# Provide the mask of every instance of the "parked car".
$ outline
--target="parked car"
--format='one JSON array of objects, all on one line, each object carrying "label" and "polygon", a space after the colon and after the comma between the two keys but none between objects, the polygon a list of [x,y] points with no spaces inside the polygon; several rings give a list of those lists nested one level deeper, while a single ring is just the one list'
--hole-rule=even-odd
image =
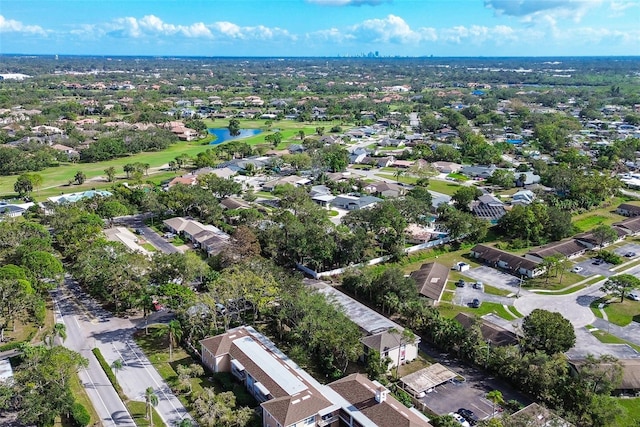
[{"label": "parked car", "polygon": [[456,412],[460,415],[466,420],[470,423],[469,424],[473,426],[476,425],[479,420],[479,419],[475,414],[474,412],[468,409],[464,408],[461,408]]},{"label": "parked car", "polygon": [[470,306],[473,308],[479,308],[481,304],[481,303],[479,299],[475,298],[475,300],[474,298],[470,304]]},{"label": "parked car", "polygon": [[465,285],[465,281],[462,279],[460,279],[456,282],[455,283],[456,287],[464,287]]},{"label": "parked car", "polygon": [[155,299],[152,303],[152,310],[156,312],[163,311],[164,309],[163,305],[158,301],[156,300]]},{"label": "parked car", "polygon": [[604,260],[601,258],[596,258],[593,262],[592,264],[595,265],[600,265],[604,263]]},{"label": "parked car", "polygon": [[578,273],[584,270],[584,268],[579,266],[575,266],[572,270],[572,272],[577,273]]},{"label": "parked car", "polygon": [[635,257],[636,255],[636,253],[632,251],[630,251],[626,253],[623,255],[626,257],[632,258],[630,257]]},{"label": "parked car", "polygon": [[478,289],[482,290],[483,288],[483,282],[479,281],[478,281],[474,283],[473,286],[474,289]]},{"label": "parked car", "polygon": [[464,427],[470,427],[470,423],[466,420],[460,415],[458,413],[450,412],[448,415],[454,418],[458,423]]},{"label": "parked car", "polygon": [[640,301],[640,291],[636,290],[633,290],[635,291],[631,291],[628,295],[628,298],[633,300],[636,301]]},{"label": "parked car", "polygon": [[144,230],[140,228],[136,228],[138,229],[135,229],[135,233],[139,235],[144,235]]}]

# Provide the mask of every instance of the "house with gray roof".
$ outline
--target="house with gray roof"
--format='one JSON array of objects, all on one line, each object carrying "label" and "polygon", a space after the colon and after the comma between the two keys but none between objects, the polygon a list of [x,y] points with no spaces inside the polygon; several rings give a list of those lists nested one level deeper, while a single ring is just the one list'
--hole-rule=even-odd
[{"label": "house with gray roof", "polygon": [[519,276],[525,276],[531,278],[541,275],[544,271],[540,266],[540,262],[507,252],[490,246],[479,244],[471,249],[470,255],[489,266],[502,269],[512,274]]},{"label": "house with gray roof", "polygon": [[444,290],[446,286],[450,270],[449,267],[437,262],[424,263],[418,270],[412,272],[410,276],[416,283],[417,291],[420,295],[432,300],[434,304],[438,303],[442,297]]},{"label": "house with gray roof", "polygon": [[338,195],[330,202],[333,206],[341,209],[350,210],[356,210],[373,206],[377,203],[382,201],[382,199],[373,196],[353,195]]}]

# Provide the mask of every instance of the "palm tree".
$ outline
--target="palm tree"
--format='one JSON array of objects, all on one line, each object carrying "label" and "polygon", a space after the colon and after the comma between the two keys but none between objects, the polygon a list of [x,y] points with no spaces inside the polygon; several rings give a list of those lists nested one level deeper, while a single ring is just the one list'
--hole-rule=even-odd
[{"label": "palm tree", "polygon": [[60,337],[64,343],[67,337],[66,330],[66,326],[62,323],[56,323],[53,328],[50,335],[46,338],[48,338],[48,342],[50,347],[53,347],[55,338]]},{"label": "palm tree", "polygon": [[498,405],[504,403],[504,401],[502,393],[498,390],[495,390],[488,392],[486,396],[488,400],[490,400],[491,401],[493,405],[492,416],[495,416],[496,409],[496,405]]},{"label": "palm tree", "polygon": [[403,347],[405,347],[406,352],[406,344],[415,342],[415,336],[409,329],[405,329],[401,332],[394,328],[390,328],[387,332],[395,336],[395,337],[398,342],[398,357],[395,369],[395,377],[398,378],[399,367],[401,362],[401,358]]},{"label": "palm tree", "polygon": [[159,335],[164,335],[164,333],[168,333],[169,339],[169,344],[170,362],[172,362],[173,353],[173,349],[181,339],[183,333],[180,322],[177,320],[171,320],[165,328],[158,330]]},{"label": "palm tree", "polygon": [[112,370],[115,372],[116,378],[117,376],[118,371],[120,371],[123,367],[123,361],[120,359],[118,359],[114,361],[111,366]]},{"label": "palm tree", "polygon": [[147,418],[151,427],[153,426],[153,413],[152,408],[158,405],[158,397],[155,393],[152,387],[148,387],[145,391],[145,399],[147,411]]},{"label": "palm tree", "polygon": [[400,169],[398,169],[394,172],[394,176],[396,179],[397,183],[399,183],[399,180],[401,176],[405,174],[405,171]]}]

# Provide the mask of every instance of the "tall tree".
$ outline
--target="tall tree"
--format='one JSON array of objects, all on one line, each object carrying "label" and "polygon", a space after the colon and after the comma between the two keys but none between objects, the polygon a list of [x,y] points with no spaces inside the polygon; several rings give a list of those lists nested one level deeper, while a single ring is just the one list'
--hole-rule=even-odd
[{"label": "tall tree", "polygon": [[524,318],[522,325],[524,336],[524,347],[529,351],[541,351],[551,356],[557,353],[565,352],[574,346],[576,339],[575,331],[573,325],[559,313],[540,309],[535,309],[529,315]]},{"label": "tall tree", "polygon": [[115,167],[111,166],[104,170],[104,172],[107,177],[107,181],[110,182],[114,182],[116,174],[116,170]]},{"label": "tall tree", "polygon": [[623,302],[626,295],[631,291],[640,287],[640,279],[633,275],[629,274],[622,274],[609,277],[609,278],[601,288],[602,291],[620,298],[620,302]]},{"label": "tall tree", "polygon": [[232,119],[229,121],[228,128],[229,132],[231,136],[236,136],[240,135],[240,123],[238,119]]},{"label": "tall tree", "polygon": [[146,416],[150,426],[153,427],[153,407],[158,405],[159,400],[157,395],[152,387],[148,387],[145,391]]}]

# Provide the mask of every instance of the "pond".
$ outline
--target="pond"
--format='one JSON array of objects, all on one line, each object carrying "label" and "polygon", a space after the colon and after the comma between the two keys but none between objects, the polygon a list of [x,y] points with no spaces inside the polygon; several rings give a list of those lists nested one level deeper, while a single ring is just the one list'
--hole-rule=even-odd
[{"label": "pond", "polygon": [[253,136],[262,133],[262,130],[258,129],[240,129],[240,134],[235,136],[231,136],[228,128],[209,128],[208,132],[216,137],[211,143],[211,145],[217,145],[227,141],[232,140]]}]

